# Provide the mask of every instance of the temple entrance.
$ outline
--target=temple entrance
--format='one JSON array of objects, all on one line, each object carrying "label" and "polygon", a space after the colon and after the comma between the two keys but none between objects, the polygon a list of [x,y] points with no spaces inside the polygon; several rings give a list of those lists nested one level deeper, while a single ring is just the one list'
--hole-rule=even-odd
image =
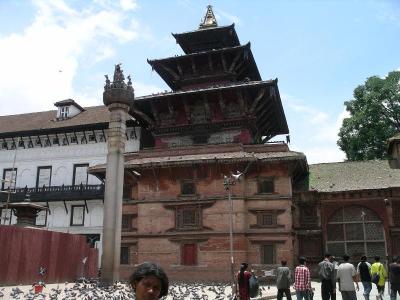
[{"label": "temple entrance", "polygon": [[343,256],[343,254],[347,254],[351,256],[353,261],[358,260],[364,253],[370,261],[375,255],[379,255],[384,261],[386,258],[386,247],[383,224],[375,212],[367,208],[359,206],[349,206],[341,208],[334,213],[328,222],[327,227],[327,235],[326,250],[333,255],[339,257]]}]

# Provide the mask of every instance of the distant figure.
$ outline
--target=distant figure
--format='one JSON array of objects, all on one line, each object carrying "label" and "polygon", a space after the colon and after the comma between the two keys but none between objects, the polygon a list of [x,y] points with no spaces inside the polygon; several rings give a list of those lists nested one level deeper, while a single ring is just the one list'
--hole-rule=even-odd
[{"label": "distant figure", "polygon": [[356,292],[355,288],[354,283],[355,282],[357,286],[357,292],[359,289],[359,285],[357,279],[357,275],[355,267],[349,261],[350,257],[348,255],[344,255],[343,258],[344,262],[339,265],[337,273],[337,279],[339,282],[339,289],[342,295],[342,300],[357,300]]},{"label": "distant figure", "polygon": [[400,296],[400,256],[397,256],[394,261],[394,262],[390,264],[389,269],[389,275],[391,286],[391,295],[390,293],[391,300],[396,300],[397,296],[397,292]]},{"label": "distant figure", "polygon": [[310,300],[310,297],[309,297],[311,290],[310,272],[308,268],[305,264],[306,264],[306,258],[302,257],[301,256],[299,260],[299,264],[295,269],[295,280],[294,287],[296,291],[296,296],[297,300],[302,300],[303,298],[306,300]]},{"label": "distant figure", "polygon": [[145,262],[137,266],[137,267],[129,279],[129,283],[133,289],[135,293],[135,300],[155,300],[167,295],[168,291],[169,283],[167,275],[161,267],[154,263],[149,262]]},{"label": "distant figure", "polygon": [[336,298],[336,286],[335,269],[333,263],[331,262],[332,258],[332,255],[327,253],[324,258],[319,264],[319,275],[321,282],[321,292],[322,300],[328,300],[330,299],[335,300]]},{"label": "distant figure", "polygon": [[287,264],[286,260],[282,260],[281,262],[281,266],[277,268],[276,273],[276,283],[278,291],[277,298],[277,300],[282,300],[283,296],[283,293],[285,293],[286,297],[287,300],[291,300],[290,286],[291,278],[290,271],[288,267],[286,266]]},{"label": "distant figure", "polygon": [[251,276],[251,272],[247,271],[248,265],[247,263],[242,263],[240,267],[240,270],[237,275],[238,290],[239,294],[239,299],[242,300],[250,300],[249,289],[249,281]]},{"label": "distant figure", "polygon": [[375,256],[375,262],[372,264],[371,269],[371,278],[373,278],[374,274],[378,273],[379,275],[379,280],[376,285],[377,286],[378,294],[376,297],[377,300],[379,299],[383,300],[384,289],[385,287],[385,282],[387,277],[387,273],[385,268],[381,262],[380,261],[380,256]]},{"label": "distant figure", "polygon": [[367,262],[367,258],[365,255],[361,257],[361,261],[358,263],[357,268],[357,273],[359,276],[360,281],[362,282],[363,288],[363,295],[365,299],[365,300],[369,300],[369,296],[372,289],[371,276],[371,271],[370,273],[371,268],[371,264]]}]

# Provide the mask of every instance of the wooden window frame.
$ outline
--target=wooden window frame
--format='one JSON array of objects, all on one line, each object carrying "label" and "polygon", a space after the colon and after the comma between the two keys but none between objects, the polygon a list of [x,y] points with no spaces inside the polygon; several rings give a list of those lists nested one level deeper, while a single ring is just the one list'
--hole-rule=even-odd
[{"label": "wooden window frame", "polygon": [[35,226],[40,227],[45,227],[47,226],[48,216],[48,210],[45,210],[45,213],[44,224],[37,224],[37,216],[35,219]]},{"label": "wooden window frame", "polygon": [[[182,207],[177,207],[176,210],[176,229],[200,229],[202,225],[202,211],[201,207],[195,206],[184,206]],[[194,211],[194,218],[193,222],[186,222],[185,217],[185,212],[187,213],[191,212],[192,214]]]},{"label": "wooden window frame", "polygon": [[[71,205],[71,213],[70,222],[70,226],[84,226],[85,220],[85,205]],[[82,223],[76,224],[73,223],[73,220],[75,208],[82,208],[83,212],[82,221]]]},{"label": "wooden window frame", "polygon": [[[260,245],[260,260],[261,264],[266,265],[272,265],[276,264],[276,245],[273,243],[265,243]],[[265,257],[265,253],[266,249],[265,248],[268,247],[272,247],[272,262],[270,263],[264,261]]]},{"label": "wooden window frame", "polygon": [[[74,186],[78,186],[81,184],[79,183],[80,184],[75,184],[76,174],[76,169],[80,167],[85,167],[89,168],[89,164],[87,163],[83,163],[79,164],[74,164],[73,167],[73,172],[72,185]],[[86,182],[85,186],[86,185],[88,184],[88,177],[89,175],[87,171]]]},{"label": "wooden window frame", "polygon": [[[257,225],[260,227],[277,227],[277,214],[272,212],[259,212],[257,215]],[[270,215],[272,223],[270,224],[266,224],[262,221],[264,221],[264,217],[265,217]]]},{"label": "wooden window frame", "polygon": [[[12,173],[14,170],[15,172],[15,178],[14,187],[11,185],[14,183],[10,182],[9,185],[10,190],[12,190],[16,188],[17,178],[17,168],[6,168],[4,169],[3,170],[3,175],[2,179],[5,180],[6,178],[6,172],[10,171]],[[1,190],[5,190],[5,186],[6,182],[4,181],[2,181],[1,188]],[[11,176],[12,178],[12,175]]]},{"label": "wooden window frame", "polygon": [[[182,180],[181,183],[181,195],[186,196],[191,196],[196,195],[196,190],[197,192],[195,181],[193,180]],[[193,188],[193,193],[184,193],[184,188],[185,190],[184,186],[187,184],[191,184]]]},{"label": "wooden window frame", "polygon": [[41,188],[44,186],[39,186],[39,178],[40,172],[41,170],[50,169],[50,174],[49,183],[48,187],[52,186],[51,185],[52,170],[52,166],[41,166],[37,167],[37,169],[36,184],[36,188]]},{"label": "wooden window frame", "polygon": [[[131,231],[133,228],[132,223],[134,215],[132,214],[122,214],[121,225],[121,230],[124,231]],[[127,218],[127,225],[128,226],[124,227],[124,220],[125,222]]]},{"label": "wooden window frame", "polygon": [[[120,250],[120,264],[123,265],[130,265],[131,260],[130,257],[130,247],[125,245],[121,245]],[[123,261],[123,249],[126,249],[127,253],[127,262]]]},{"label": "wooden window frame", "polygon": [[[263,178],[259,178],[257,184],[258,194],[271,194],[275,193],[275,178],[273,177],[261,177]],[[267,191],[269,192],[262,191],[262,184],[265,182],[271,182],[272,186],[272,191]]]},{"label": "wooden window frame", "polygon": [[[180,248],[181,250],[181,265],[186,266],[197,266],[198,264],[198,244],[196,243],[192,243],[192,242],[190,243],[182,243]],[[192,246],[193,246],[194,252],[193,256],[194,258],[192,262],[189,262],[187,256],[186,257],[185,247],[189,245]]]}]

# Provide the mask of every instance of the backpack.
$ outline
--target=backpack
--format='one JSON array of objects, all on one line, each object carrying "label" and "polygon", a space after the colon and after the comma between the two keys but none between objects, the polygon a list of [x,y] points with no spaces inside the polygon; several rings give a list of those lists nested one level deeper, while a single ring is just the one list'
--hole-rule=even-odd
[{"label": "backpack", "polygon": [[380,270],[382,265],[380,265],[378,269],[378,272],[377,272],[372,275],[372,280],[371,278],[372,283],[376,284],[377,286],[380,279]]},{"label": "backpack", "polygon": [[249,279],[249,296],[252,298],[257,297],[259,294],[259,283],[257,278],[253,273]]}]

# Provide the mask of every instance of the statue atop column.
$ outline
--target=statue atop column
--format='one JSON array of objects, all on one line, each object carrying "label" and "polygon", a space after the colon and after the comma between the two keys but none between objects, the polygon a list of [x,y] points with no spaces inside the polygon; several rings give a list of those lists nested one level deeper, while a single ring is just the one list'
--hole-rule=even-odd
[{"label": "statue atop column", "polygon": [[115,65],[114,75],[112,83],[107,75],[105,75],[105,81],[103,97],[103,103],[107,106],[113,103],[122,103],[126,104],[131,105],[134,98],[134,90],[132,86],[132,83],[130,75],[128,77],[128,82],[126,83],[122,68],[121,67],[121,63]]}]

